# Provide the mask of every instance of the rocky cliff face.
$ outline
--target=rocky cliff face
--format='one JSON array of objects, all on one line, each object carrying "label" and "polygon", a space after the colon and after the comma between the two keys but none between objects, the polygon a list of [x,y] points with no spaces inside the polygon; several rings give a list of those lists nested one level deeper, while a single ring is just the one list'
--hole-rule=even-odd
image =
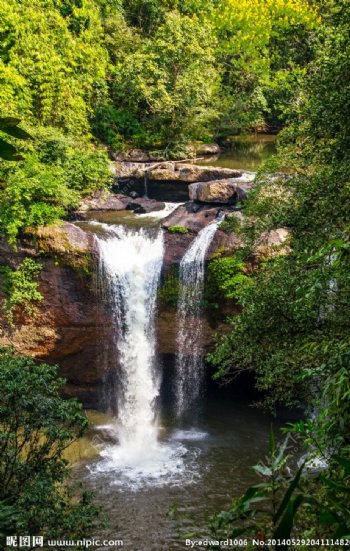
[{"label": "rocky cliff face", "polygon": [[[5,242],[0,242],[0,264],[16,268],[25,257],[31,257],[41,263],[40,290],[43,298],[34,317],[24,316],[20,308],[15,312],[13,328],[9,326],[3,313],[0,317],[0,345],[13,345],[18,351],[60,366],[60,373],[67,381],[65,391],[67,396],[76,396],[89,408],[104,407],[101,403],[102,387],[108,381],[115,362],[113,342],[114,330],[108,304],[103,301],[97,275],[98,254],[92,234],[71,223],[66,222],[61,226],[41,229],[23,239],[15,251]],[[176,298],[168,301],[169,278],[176,277],[179,262],[196,233],[216,217],[218,209],[204,207],[195,213],[189,212],[191,208],[183,206],[164,223],[164,227],[176,223],[187,224],[192,230],[185,234],[175,234],[165,231],[165,258],[159,300],[159,309],[157,321],[158,352],[162,355],[176,354]],[[211,248],[211,254],[221,247],[228,244],[226,235],[219,230]],[[208,318],[206,323],[205,340],[209,347],[213,331],[212,324]]]},{"label": "rocky cliff face", "polygon": [[111,334],[111,328],[107,314],[101,306],[101,302],[97,290],[94,269],[96,262],[96,252],[92,235],[69,223],[58,227],[45,228],[26,238],[14,250],[5,243],[0,243],[0,264],[16,268],[25,257],[31,257],[41,263],[42,269],[40,276],[40,291],[43,297],[34,316],[29,317],[23,315],[20,308],[15,311],[13,327],[9,327],[3,311],[0,320],[1,331],[0,338],[0,345],[13,345],[20,353],[28,354],[43,360],[59,364],[61,375],[67,379],[66,391],[67,395],[78,396],[88,408],[97,405],[100,393],[98,387],[103,381],[108,363],[109,346]]}]

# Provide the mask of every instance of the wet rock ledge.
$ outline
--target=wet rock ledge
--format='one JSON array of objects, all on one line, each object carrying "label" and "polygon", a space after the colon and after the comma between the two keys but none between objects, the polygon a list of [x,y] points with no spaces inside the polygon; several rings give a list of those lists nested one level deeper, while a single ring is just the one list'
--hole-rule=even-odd
[{"label": "wet rock ledge", "polygon": [[207,166],[202,166],[194,164],[186,164],[179,162],[138,163],[125,161],[113,163],[113,174],[118,180],[135,179],[143,179],[146,175],[149,181],[165,182],[165,181],[189,183],[203,181],[220,180],[218,179],[241,177],[242,173],[240,170],[217,167]]}]

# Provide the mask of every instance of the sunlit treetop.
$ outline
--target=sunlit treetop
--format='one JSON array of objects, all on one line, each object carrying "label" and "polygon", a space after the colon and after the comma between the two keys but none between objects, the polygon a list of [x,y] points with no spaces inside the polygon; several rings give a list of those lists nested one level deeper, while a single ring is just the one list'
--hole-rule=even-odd
[{"label": "sunlit treetop", "polygon": [[252,66],[257,65],[255,69],[261,72],[268,68],[268,60],[262,58],[271,39],[281,31],[291,29],[297,26],[303,26],[311,29],[315,27],[319,20],[316,9],[311,7],[305,0],[223,0],[211,12],[211,19],[218,32],[222,52],[235,57],[235,65],[240,59],[243,65],[248,59]]}]

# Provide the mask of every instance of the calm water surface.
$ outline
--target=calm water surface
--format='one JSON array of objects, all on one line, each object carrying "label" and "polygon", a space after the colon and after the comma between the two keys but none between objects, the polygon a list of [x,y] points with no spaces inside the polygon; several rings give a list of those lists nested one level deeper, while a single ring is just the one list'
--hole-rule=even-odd
[{"label": "calm water surface", "polygon": [[[143,472],[138,478],[133,471],[129,479],[127,472],[117,468],[113,470],[101,468],[105,460],[100,454],[106,447],[115,445],[113,434],[113,420],[106,415],[94,413],[90,415],[95,424],[90,431],[89,437],[84,439],[75,455],[80,455],[81,459],[75,466],[75,478],[83,480],[96,494],[96,498],[104,507],[110,518],[109,527],[103,535],[109,538],[124,540],[124,549],[135,551],[185,550],[185,542],[175,527],[174,520],[166,514],[175,506],[184,523],[182,533],[194,528],[205,535],[208,518],[229,505],[232,498],[242,493],[248,485],[257,481],[256,476],[250,467],[266,456],[268,444],[268,435],[271,419],[260,411],[251,407],[242,392],[215,389],[203,402],[201,414],[180,424],[168,414],[161,419],[159,432],[161,441],[175,451],[170,461],[174,462],[168,472],[162,475],[162,467],[147,478]],[[176,473],[176,460],[178,469]]]},{"label": "calm water surface", "polygon": [[198,161],[200,165],[218,166],[226,168],[246,170],[247,171],[256,171],[264,161],[268,160],[276,151],[276,136],[259,134],[255,135],[244,136],[233,139],[230,146],[218,156]]}]

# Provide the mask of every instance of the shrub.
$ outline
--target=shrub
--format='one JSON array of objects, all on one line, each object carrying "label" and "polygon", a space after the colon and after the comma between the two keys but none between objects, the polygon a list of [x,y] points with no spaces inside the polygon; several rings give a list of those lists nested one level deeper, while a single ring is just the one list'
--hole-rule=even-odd
[{"label": "shrub", "polygon": [[174,233],[185,234],[189,233],[189,231],[187,227],[179,225],[174,225],[176,226],[170,226],[166,229],[171,233]]},{"label": "shrub", "polygon": [[2,282],[2,286],[0,285],[0,289],[4,292],[5,298],[4,303],[4,307],[9,324],[12,324],[13,316],[15,309],[20,305],[24,313],[31,315],[35,312],[35,306],[43,298],[38,288],[38,277],[42,267],[32,259],[26,258],[18,268],[14,270],[7,266],[0,267],[0,283]]}]

